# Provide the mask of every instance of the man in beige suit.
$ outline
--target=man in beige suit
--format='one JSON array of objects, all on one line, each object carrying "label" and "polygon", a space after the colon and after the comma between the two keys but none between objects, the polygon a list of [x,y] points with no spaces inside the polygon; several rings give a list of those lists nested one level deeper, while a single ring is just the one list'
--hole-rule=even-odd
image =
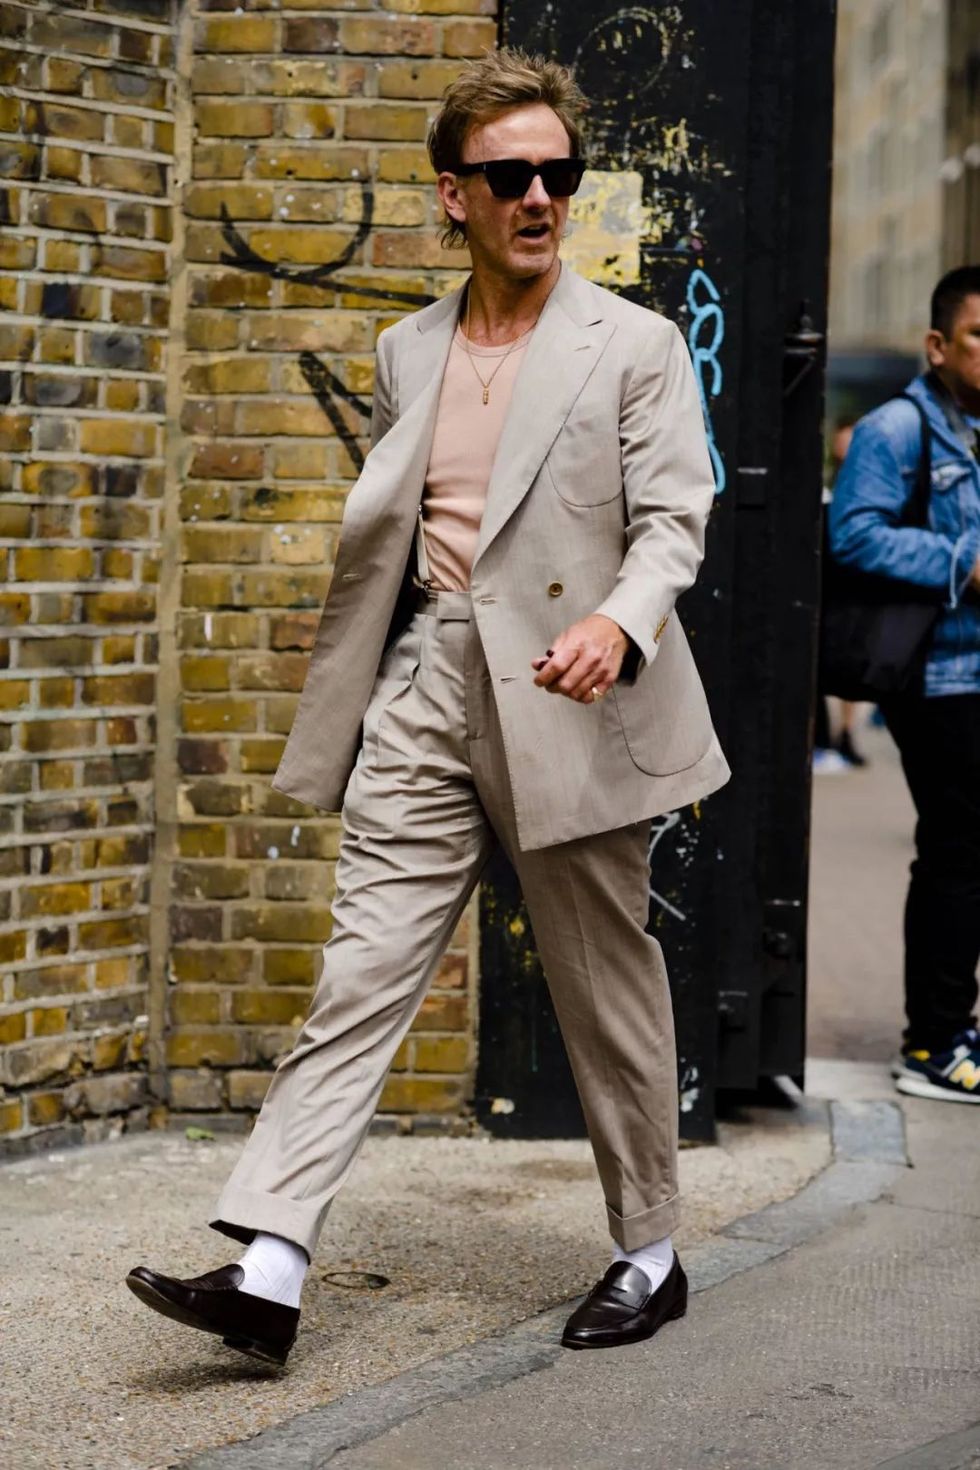
[{"label": "man in beige suit", "polygon": [[370,455],[346,505],[338,556],[299,708],[274,784],[282,792],[343,816],[333,924],[318,991],[294,1049],[277,1070],[259,1118],[214,1211],[213,1227],[249,1245],[240,1262],[187,1281],[137,1267],[127,1281],[145,1304],[264,1359],[284,1363],[298,1328],[300,1287],[331,1202],[355,1160],[391,1062],[495,842],[503,843],[521,881],[592,1140],[613,1242],[613,1264],[565,1326],[568,1347],[601,1347],[645,1338],[686,1309],[687,1283],[670,1241],[678,1220],[676,1055],[670,996],[659,944],[647,934],[649,819],[714,792],[729,776],[674,604],[698,570],[714,483],[686,344],[672,323],[579,278],[557,258],[570,198],[582,178],[578,118],[582,100],[568,71],[554,63],[503,50],[472,64],[448,90],[428,140],[450,240],[466,239],[474,266],[467,285],[380,335]]}]

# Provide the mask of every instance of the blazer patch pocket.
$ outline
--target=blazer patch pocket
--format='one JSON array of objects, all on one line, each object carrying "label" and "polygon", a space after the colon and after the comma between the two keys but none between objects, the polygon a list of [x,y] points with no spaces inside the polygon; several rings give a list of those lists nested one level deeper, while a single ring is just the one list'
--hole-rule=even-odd
[{"label": "blazer patch pocket", "polygon": [[684,634],[674,617],[667,624],[657,657],[651,667],[631,686],[613,685],[613,695],[628,750],[635,766],[649,775],[669,776],[689,768],[701,760],[710,747],[714,732],[706,697]]}]

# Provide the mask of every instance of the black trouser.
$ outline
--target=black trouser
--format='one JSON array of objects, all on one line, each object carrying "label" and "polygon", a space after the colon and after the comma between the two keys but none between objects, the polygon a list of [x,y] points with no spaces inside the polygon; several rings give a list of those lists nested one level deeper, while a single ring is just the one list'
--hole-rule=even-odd
[{"label": "black trouser", "polygon": [[948,1047],[955,1033],[977,1023],[973,1010],[978,997],[977,966],[980,959],[980,697],[979,693],[934,698],[898,697],[881,703],[886,723],[898,747],[917,814],[916,848],[905,912],[905,982],[908,1025],[903,1036],[911,1046],[937,1051]]}]

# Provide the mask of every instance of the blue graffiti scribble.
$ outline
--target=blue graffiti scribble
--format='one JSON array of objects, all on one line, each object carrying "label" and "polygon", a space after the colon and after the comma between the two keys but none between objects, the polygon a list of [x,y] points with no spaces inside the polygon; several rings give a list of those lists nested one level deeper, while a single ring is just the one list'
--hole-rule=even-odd
[{"label": "blue graffiti scribble", "polygon": [[724,338],[725,326],[720,294],[709,276],[699,267],[691,273],[687,288],[686,298],[691,320],[687,339],[696,375],[710,454],[716,480],[716,495],[723,492],[727,482],[724,464],[716,443],[708,399],[719,396],[723,383],[723,370],[717,355]]}]

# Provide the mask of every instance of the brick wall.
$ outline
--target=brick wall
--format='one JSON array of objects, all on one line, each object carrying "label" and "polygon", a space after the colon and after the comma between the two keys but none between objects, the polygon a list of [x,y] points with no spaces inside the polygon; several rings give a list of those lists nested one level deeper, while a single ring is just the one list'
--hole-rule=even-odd
[{"label": "brick wall", "polygon": [[173,0],[101,0],[85,13],[81,0],[70,15],[39,4],[4,3],[0,9],[0,554],[3,565],[0,737],[0,1131],[12,1146],[41,1129],[52,1138],[106,1134],[116,1117],[144,1118],[148,1099],[144,1052],[148,1006],[148,886],[152,831],[158,548],[162,492],[174,89]]},{"label": "brick wall", "polygon": [[[269,787],[293,715],[334,553],[345,493],[366,452],[375,337],[384,325],[454,286],[469,257],[439,248],[437,206],[423,144],[428,115],[465,58],[495,44],[494,0],[354,0],[346,6],[241,7],[228,0],[172,12],[168,0],[101,0],[85,19],[34,6],[4,5],[0,161],[7,185],[0,282],[10,323],[0,328],[0,369],[11,390],[0,447],[12,450],[0,513],[12,580],[0,604],[12,638],[1,689],[9,748],[3,759],[3,911],[0,1124],[16,1142],[45,1127],[60,1138],[64,1121],[167,1101],[175,1118],[253,1111],[307,1006],[328,924],[338,827]],[[472,1083],[476,935],[472,915],[463,923],[388,1082],[381,1110],[404,1117],[458,1114]]]}]

